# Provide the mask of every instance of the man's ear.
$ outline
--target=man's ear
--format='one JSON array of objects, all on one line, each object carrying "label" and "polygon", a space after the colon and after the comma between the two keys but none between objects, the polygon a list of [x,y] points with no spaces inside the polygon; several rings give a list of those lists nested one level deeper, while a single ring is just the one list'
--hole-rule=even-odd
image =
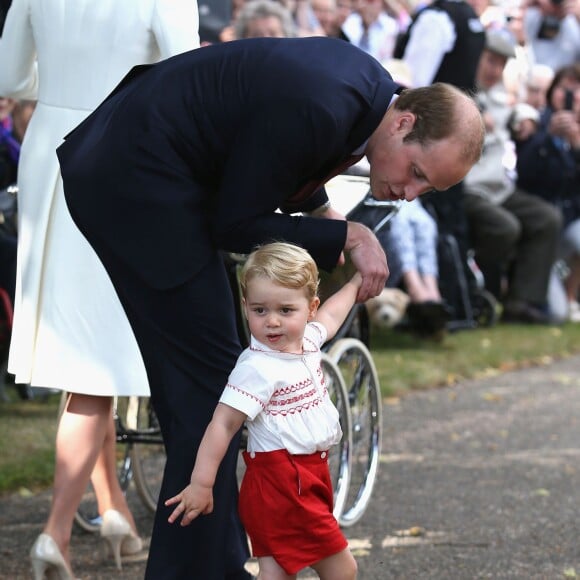
[{"label": "man's ear", "polygon": [[402,132],[406,135],[413,129],[416,119],[416,115],[409,111],[402,111],[399,115],[396,122],[396,127],[397,131]]}]

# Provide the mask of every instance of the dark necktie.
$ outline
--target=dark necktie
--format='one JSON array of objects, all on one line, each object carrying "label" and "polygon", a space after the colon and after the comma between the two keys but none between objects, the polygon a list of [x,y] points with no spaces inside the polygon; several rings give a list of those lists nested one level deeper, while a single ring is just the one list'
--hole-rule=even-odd
[{"label": "dark necktie", "polygon": [[330,173],[325,178],[318,180],[310,180],[296,193],[286,200],[284,204],[284,210],[289,212],[292,211],[298,211],[300,206],[326,183],[332,178],[343,172],[349,167],[358,162],[364,155],[352,155],[348,157],[332,169]]}]

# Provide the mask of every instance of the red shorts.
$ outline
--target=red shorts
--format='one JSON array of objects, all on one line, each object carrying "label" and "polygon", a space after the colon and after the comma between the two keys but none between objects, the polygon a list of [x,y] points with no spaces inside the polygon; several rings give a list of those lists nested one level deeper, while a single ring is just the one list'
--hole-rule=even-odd
[{"label": "red shorts", "polygon": [[348,545],[333,514],[333,493],[326,453],[319,452],[311,455],[290,455],[285,449],[271,452],[255,453],[253,458],[247,451],[243,455],[247,468],[240,489],[239,511],[242,522],[251,540],[253,555],[257,557],[272,556],[287,574],[293,574],[325,558],[344,550]]}]

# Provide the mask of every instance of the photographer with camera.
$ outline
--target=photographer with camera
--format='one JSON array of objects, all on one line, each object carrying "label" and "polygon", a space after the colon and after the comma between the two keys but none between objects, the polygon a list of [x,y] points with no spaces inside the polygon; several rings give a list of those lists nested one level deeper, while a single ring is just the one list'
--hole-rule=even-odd
[{"label": "photographer with camera", "polygon": [[525,139],[519,139],[516,133],[518,186],[551,202],[563,211],[564,227],[561,246],[562,254],[569,268],[569,273],[564,283],[569,305],[569,320],[580,323],[580,306],[578,302],[580,295],[580,64],[559,68],[547,92],[547,106],[541,114],[537,130]]},{"label": "photographer with camera", "polygon": [[580,60],[580,0],[529,0],[524,16],[524,26],[527,42],[531,50],[533,63],[549,65],[554,71],[566,66],[571,65]]}]

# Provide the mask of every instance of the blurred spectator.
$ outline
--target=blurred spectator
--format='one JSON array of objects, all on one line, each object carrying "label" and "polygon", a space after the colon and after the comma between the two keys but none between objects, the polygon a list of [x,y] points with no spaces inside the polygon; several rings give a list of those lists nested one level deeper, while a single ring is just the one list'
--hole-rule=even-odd
[{"label": "blurred spectator", "polygon": [[311,0],[312,9],[316,17],[326,36],[347,40],[342,30],[342,25],[351,12],[351,0]]},{"label": "blurred spectator", "polygon": [[[406,33],[399,38],[394,56],[405,61],[411,72],[413,86],[429,85],[437,81],[445,82],[467,91],[474,91],[477,66],[485,41],[484,28],[472,7],[463,0],[436,0],[417,12]],[[463,186],[461,182],[445,191],[424,195],[422,203],[436,219],[441,239],[448,240],[451,236],[457,243],[459,254],[465,270],[467,262],[468,238],[468,227],[464,206]],[[442,275],[440,281],[442,294],[459,315],[463,307],[458,303],[457,280],[452,280],[446,275]]]},{"label": "blurred spectator", "polygon": [[301,37],[318,36],[326,36],[314,13],[309,0],[281,0],[282,3],[291,13],[295,22],[297,31],[297,36]]},{"label": "blurred spectator", "polygon": [[412,86],[425,86],[438,81],[447,82],[465,90],[474,90],[476,69],[485,40],[483,26],[472,7],[463,0],[437,0],[418,11],[405,34],[400,37],[393,57],[406,61],[412,73]]},{"label": "blurred spectator", "polygon": [[270,37],[279,38],[296,36],[296,28],[291,14],[288,9],[278,2],[273,0],[251,0],[242,7],[238,14],[235,26],[235,35],[237,39],[247,38]]},{"label": "blurred spectator", "polygon": [[403,202],[387,228],[380,231],[377,236],[387,254],[390,273],[386,287],[391,288],[402,288],[409,296],[410,302],[407,308],[407,313],[412,329],[428,335],[437,335],[443,331],[449,318],[450,310],[444,303],[438,286],[438,259],[437,250],[438,228],[436,222],[418,199],[408,202]]},{"label": "blurred spectator", "polygon": [[18,161],[20,153],[20,144],[21,140],[14,134],[13,119],[12,115],[16,102],[13,98],[0,97],[0,189],[16,183]]},{"label": "blurred spectator", "polygon": [[467,0],[474,10],[483,25],[485,29],[499,27],[503,28],[507,25],[506,10],[503,5],[499,5],[489,0]]},{"label": "blurred spectator", "polygon": [[[214,42],[225,42],[237,39],[247,38],[268,37],[322,36],[326,35],[313,10],[309,0],[270,0],[266,2],[260,2],[256,0],[235,0],[232,4],[232,17],[229,24],[216,32]],[[204,23],[200,12],[200,22]]]},{"label": "blurred spectator", "polygon": [[481,57],[477,73],[478,90],[476,96],[481,108],[486,128],[486,134],[483,152],[479,162],[473,167],[464,179],[465,209],[468,218],[470,237],[476,260],[484,276],[486,286],[503,304],[503,320],[510,322],[539,323],[543,324],[553,322],[546,305],[552,267],[555,261],[562,222],[559,211],[539,198],[516,188],[514,171],[513,144],[510,139],[508,123],[512,115],[512,107],[507,104],[507,95],[502,83],[503,72],[508,59],[515,56],[515,40],[507,30],[487,30],[486,45]]},{"label": "blurred spectator", "polygon": [[231,25],[235,17],[235,13],[239,8],[240,3],[243,5],[244,0],[198,0],[199,26],[200,46],[205,46],[211,44],[233,39],[233,28]]},{"label": "blurred spectator", "polygon": [[525,102],[539,111],[543,110],[547,102],[546,97],[548,89],[554,78],[554,72],[549,66],[541,64],[534,64],[529,71],[525,83],[524,98]]},{"label": "blurred spectator", "polygon": [[524,12],[524,24],[526,36],[531,49],[533,62],[550,66],[554,71],[564,66],[571,65],[580,60],[580,24],[576,13],[578,9],[577,0],[532,0]]},{"label": "blurred spectator", "polygon": [[31,100],[21,99],[16,101],[12,115],[14,133],[18,140],[22,143],[27,128],[36,106],[36,100]]},{"label": "blurred spectator", "polygon": [[[6,98],[0,98],[0,188],[3,189],[16,183],[21,144],[24,137],[29,120],[35,105],[35,101],[22,101]],[[0,230],[0,285],[8,294],[13,305],[15,297],[17,246],[16,212],[8,218],[4,213],[5,209],[3,208],[1,217]],[[12,202],[14,198],[8,197]]]},{"label": "blurred spectator", "polygon": [[378,61],[383,63],[392,57],[397,37],[399,33],[399,27],[397,21],[386,12],[382,0],[359,0],[356,9],[346,19],[342,27],[343,32],[349,42],[375,57]]},{"label": "blurred spectator", "polygon": [[580,322],[580,307],[578,303],[580,286],[580,66],[576,64],[558,69],[547,93],[547,104],[541,115],[537,129],[532,135],[525,139],[520,138],[517,142],[517,166],[519,186],[543,198],[560,209],[564,217],[564,229],[562,237],[562,254],[566,261],[570,271],[564,283],[569,305],[569,319],[575,322]]}]

